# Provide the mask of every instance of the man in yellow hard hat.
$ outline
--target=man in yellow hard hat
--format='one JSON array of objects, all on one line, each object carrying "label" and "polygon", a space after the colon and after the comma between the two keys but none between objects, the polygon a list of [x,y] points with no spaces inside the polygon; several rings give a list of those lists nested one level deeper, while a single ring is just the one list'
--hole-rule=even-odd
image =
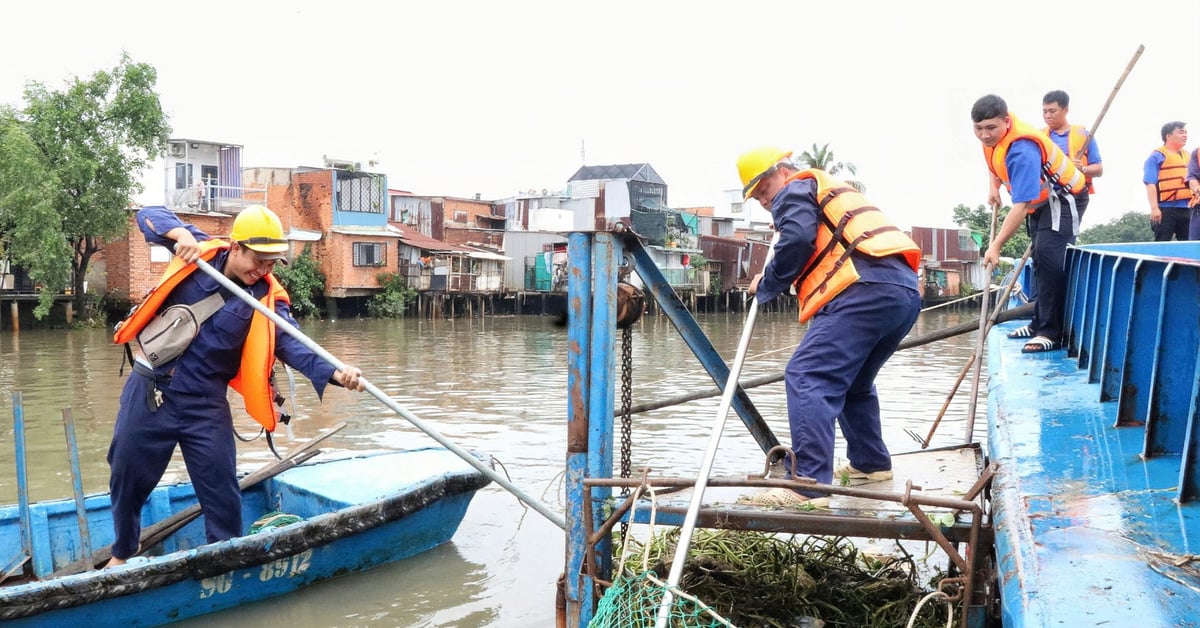
[{"label": "man in yellow hard hat", "polygon": [[276,357],[308,376],[320,398],[329,382],[357,391],[364,390],[360,369],[350,366],[340,371],[207,275],[197,271],[196,259],[203,259],[293,326],[287,293],[271,273],[276,263],[286,261],[288,245],[278,216],[264,206],[251,206],[237,214],[229,243],[213,239],[164,207],[146,207],[138,212],[136,221],[147,242],[174,249],[175,255],[158,284],[118,327],[113,341],[126,346],[134,372],[125,383],[108,458],[111,468],[110,486],[115,537],[110,565],[119,565],[138,552],[142,507],[166,468],[178,444],[204,515],[207,541],[214,542],[244,535],[233,426],[227,391],[231,386],[242,395],[247,412],[269,433],[282,421],[270,377]]},{"label": "man in yellow hard hat", "polygon": [[[882,438],[880,408],[873,380],[915,322],[920,309],[917,274],[921,256],[920,248],[853,187],[816,169],[800,169],[790,161],[791,153],[774,147],[761,147],[742,154],[737,163],[745,199],[755,198],[770,213],[778,236],[773,257],[751,283],[750,291],[762,305],[795,286],[800,320],[810,326],[784,371],[794,468],[789,470],[791,477],[809,477],[824,485],[847,478],[858,483],[892,479],[890,454]],[[743,500],[753,504],[778,506],[828,503],[821,492],[776,488],[752,495]],[[834,422],[842,428],[849,464],[834,472]]]}]

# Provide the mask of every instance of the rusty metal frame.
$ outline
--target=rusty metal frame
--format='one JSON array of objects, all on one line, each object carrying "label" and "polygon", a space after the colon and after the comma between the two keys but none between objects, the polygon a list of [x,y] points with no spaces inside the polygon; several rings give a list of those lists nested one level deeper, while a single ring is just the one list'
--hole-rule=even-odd
[{"label": "rusty metal frame", "polygon": [[[950,602],[961,602],[962,622],[966,626],[974,592],[980,543],[991,544],[992,532],[990,523],[984,523],[985,511],[977,499],[997,471],[994,463],[984,468],[979,478],[961,499],[921,494],[920,488],[907,481],[903,492],[898,492],[819,484],[809,479],[747,479],[711,478],[707,484],[711,487],[755,488],[799,488],[828,494],[892,502],[903,505],[914,515],[915,521],[899,521],[806,511],[765,511],[748,507],[738,509],[702,507],[696,521],[699,526],[711,528],[768,532],[814,534],[933,541],[944,551],[961,576],[944,578],[938,586]],[[594,530],[587,539],[587,556],[584,569],[598,588],[612,585],[599,578],[596,548],[628,514],[647,489],[689,489],[696,484],[693,478],[667,477],[651,478],[645,469],[641,478],[587,478],[582,481],[585,498],[590,504],[592,487],[625,487],[636,489],[618,505],[599,527],[595,529],[590,507],[584,509],[585,529]],[[922,507],[934,506],[971,514],[970,526],[956,525],[944,529],[934,524]],[[658,506],[659,514],[683,516],[685,508]],[[966,556],[959,552],[955,545],[966,542]]]}]

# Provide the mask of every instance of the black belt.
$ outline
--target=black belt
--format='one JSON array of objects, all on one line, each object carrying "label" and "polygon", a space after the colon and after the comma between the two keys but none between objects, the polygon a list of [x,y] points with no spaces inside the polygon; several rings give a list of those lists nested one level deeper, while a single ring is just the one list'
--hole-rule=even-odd
[{"label": "black belt", "polygon": [[169,386],[172,378],[172,374],[161,374],[157,373],[151,368],[140,362],[135,360],[133,364],[133,372],[153,382],[157,385],[163,387]]}]

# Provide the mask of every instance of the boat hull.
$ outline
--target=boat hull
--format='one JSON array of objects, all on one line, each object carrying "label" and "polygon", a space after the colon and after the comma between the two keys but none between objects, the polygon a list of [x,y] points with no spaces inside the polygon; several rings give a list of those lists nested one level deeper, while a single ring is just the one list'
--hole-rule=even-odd
[{"label": "boat hull", "polygon": [[1195,548],[1200,545],[1200,431],[1197,427],[1200,392],[1200,333],[1195,326],[1200,297],[1200,242],[1094,245],[1069,250],[1070,296],[1066,323],[1067,349],[1030,355],[1021,353],[1022,341],[1005,337],[1021,323],[999,325],[989,335],[989,455],[998,468],[991,490],[1000,609],[1004,626],[1200,626],[1200,571],[1195,568]]},{"label": "boat hull", "polygon": [[[281,505],[285,511],[329,510],[295,524],[146,559],[137,559],[126,566],[0,588],[0,618],[8,626],[152,626],[192,617],[287,593],[344,574],[361,571],[418,554],[450,540],[463,518],[474,492],[490,481],[466,462],[449,460],[450,452],[437,449],[352,459],[371,461],[364,464],[342,463],[341,473],[330,472],[339,461],[294,469],[277,477],[260,493],[265,507]],[[361,499],[371,492],[369,477],[379,473],[411,473],[416,466],[442,469],[416,481],[401,481],[405,488],[373,499]],[[345,505],[339,495],[348,494],[359,503]],[[246,502],[254,503],[260,496],[248,496]]]}]

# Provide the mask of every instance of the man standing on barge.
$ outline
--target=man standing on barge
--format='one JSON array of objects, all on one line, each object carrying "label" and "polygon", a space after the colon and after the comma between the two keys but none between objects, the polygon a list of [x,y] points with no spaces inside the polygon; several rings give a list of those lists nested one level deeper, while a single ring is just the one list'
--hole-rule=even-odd
[{"label": "man standing on barge", "polygon": [[1024,225],[1030,235],[1037,293],[1034,318],[1030,324],[1033,334],[1021,351],[1027,353],[1052,351],[1061,348],[1067,284],[1066,264],[1066,247],[1075,242],[1080,219],[1086,209],[1089,199],[1084,175],[1048,136],[1010,114],[1005,101],[999,96],[989,94],[977,100],[971,111],[974,133],[982,144],[985,160],[992,176],[1008,189],[1013,204],[985,254],[984,261],[991,269],[997,266],[1002,246]]},{"label": "man standing on barge", "polygon": [[[774,247],[774,257],[754,279],[749,290],[762,305],[795,286],[801,321],[810,325],[785,370],[788,414],[795,468],[789,470],[791,477],[807,477],[828,485],[836,477],[879,482],[893,477],[890,455],[882,437],[880,407],[874,383],[876,375],[914,324],[920,309],[917,273],[921,258],[919,247],[853,187],[816,169],[799,169],[790,161],[791,153],[770,146],[745,152],[737,161],[745,199],[753,198],[770,211],[779,238]],[[823,506],[829,502],[822,493],[778,488],[751,495],[744,500],[753,504],[779,506]],[[835,423],[839,424],[847,444],[848,465],[834,472]]]}]

